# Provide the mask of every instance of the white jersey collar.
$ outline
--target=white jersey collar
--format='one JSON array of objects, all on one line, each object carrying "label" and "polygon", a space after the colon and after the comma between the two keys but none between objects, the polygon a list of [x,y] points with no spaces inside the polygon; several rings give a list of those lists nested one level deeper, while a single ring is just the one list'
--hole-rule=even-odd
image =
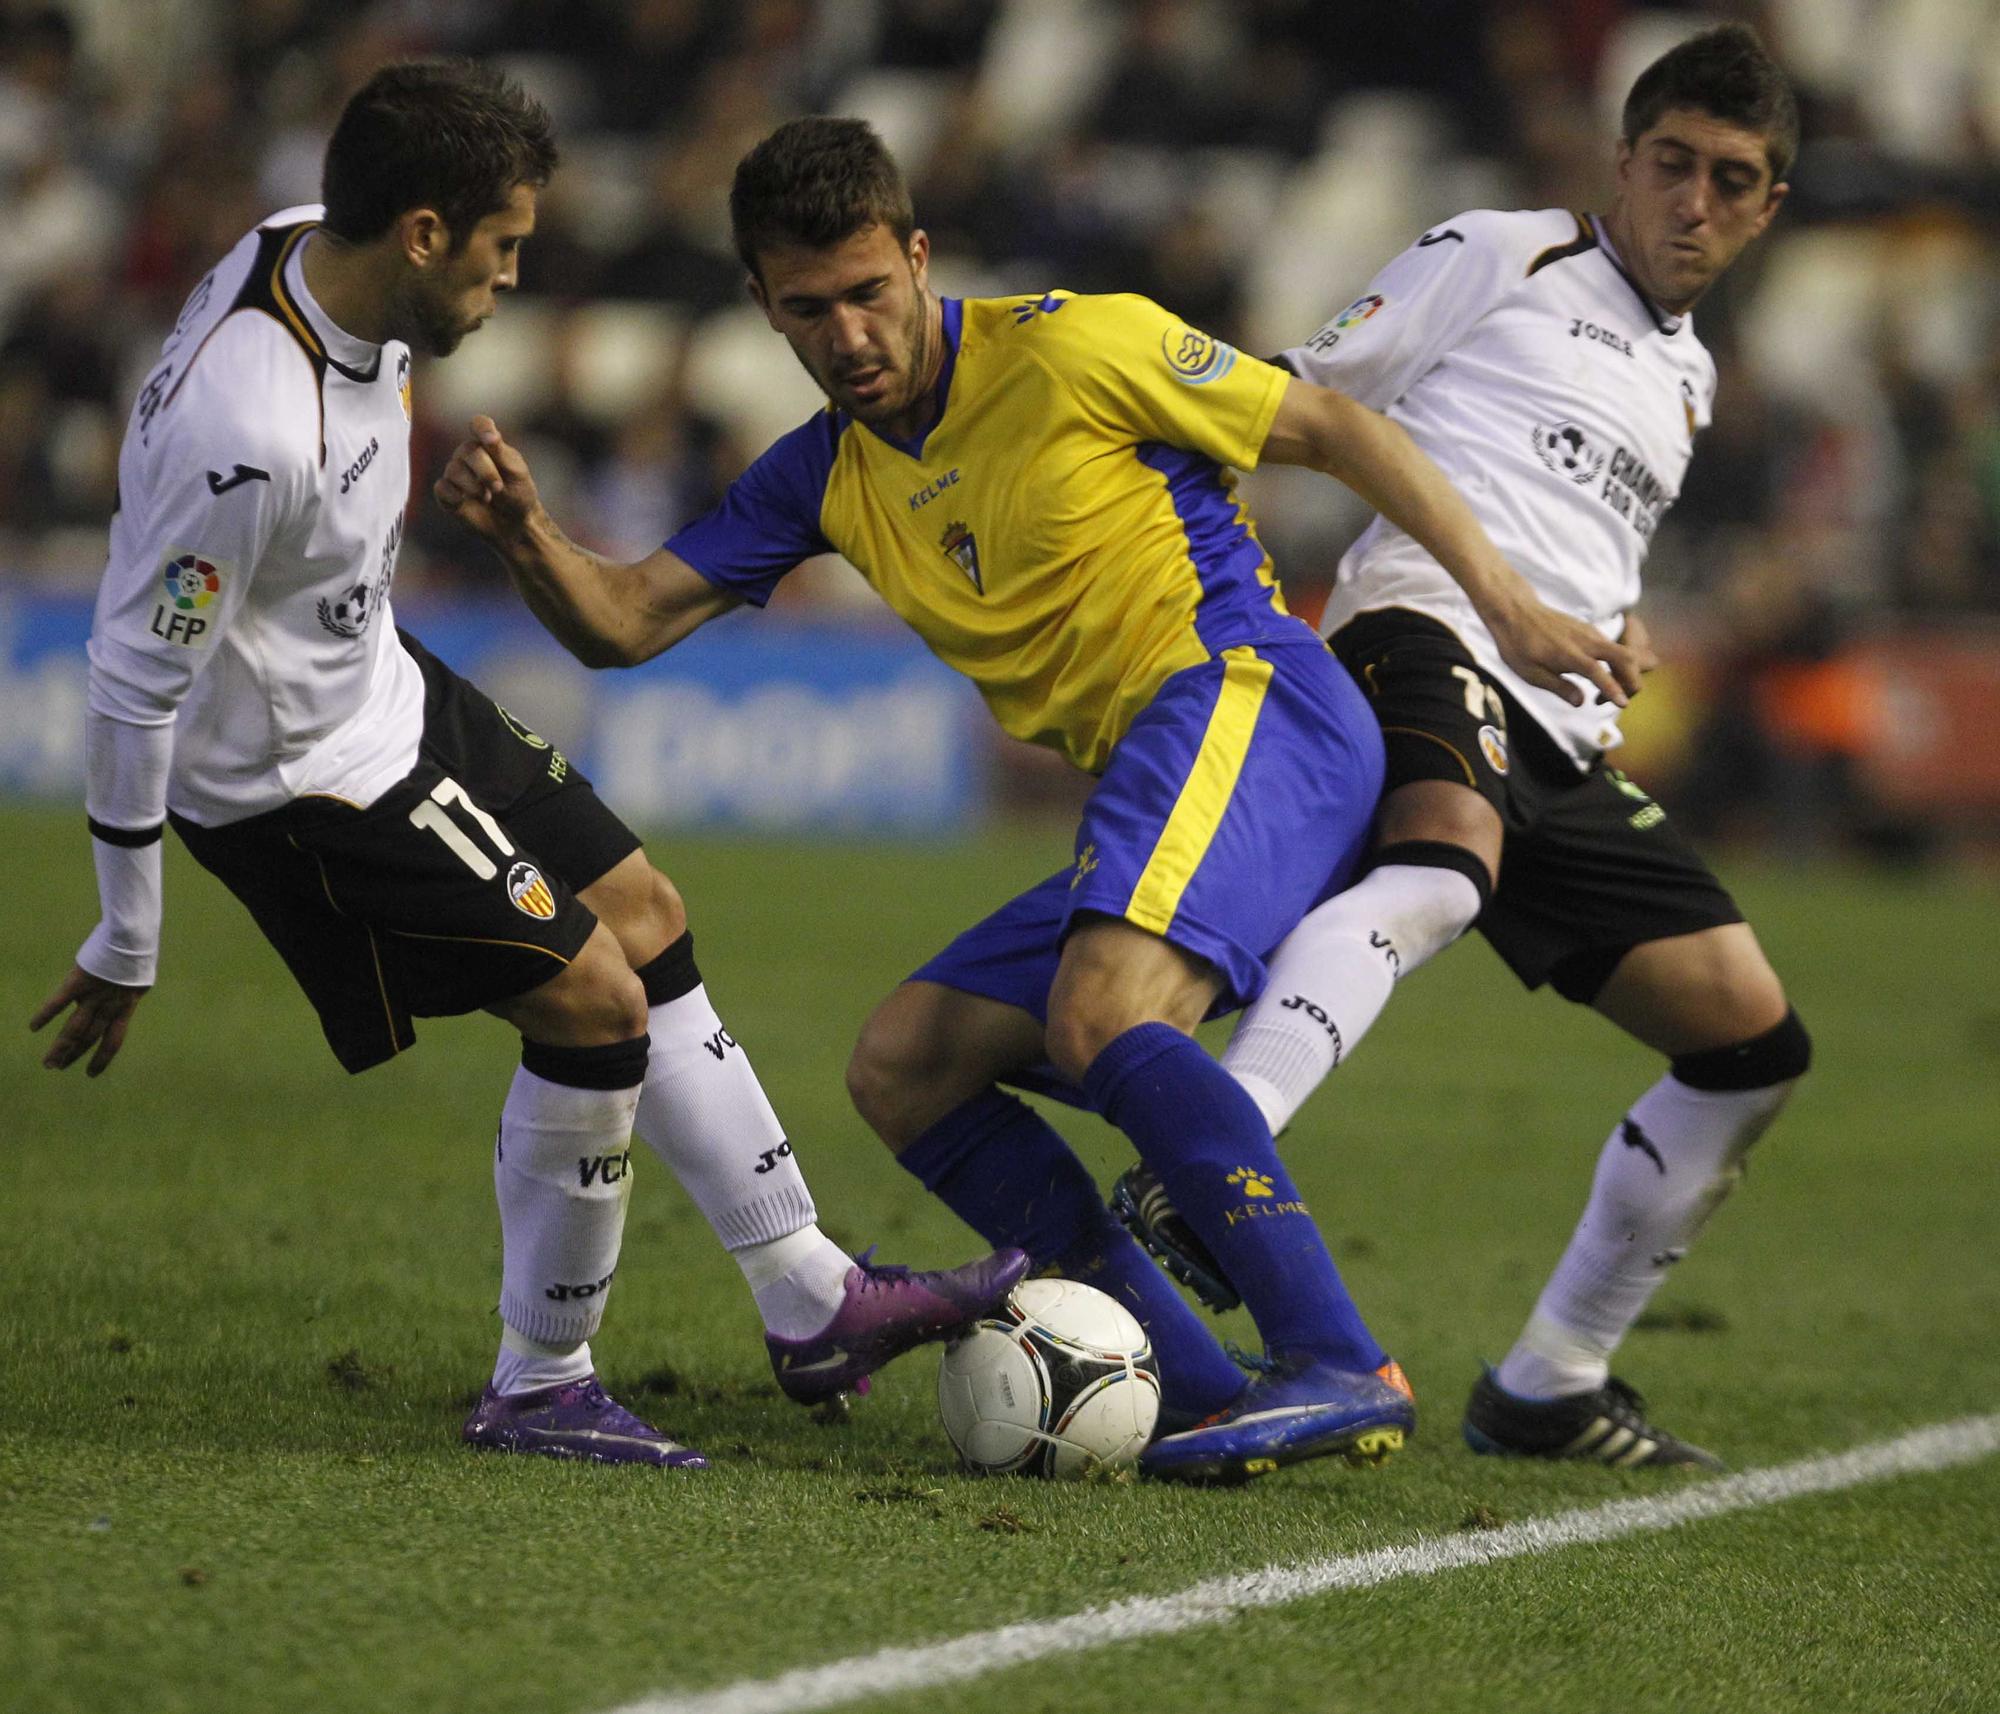
[{"label": "white jersey collar", "polygon": [[342,328],[317,302],[308,285],[304,265],[305,252],[317,235],[316,229],[294,248],[284,266],[284,280],[288,293],[321,342],[331,363],[350,379],[367,382],[379,375],[382,347],[357,338]]},{"label": "white jersey collar", "polygon": [[1601,217],[1594,213],[1587,217],[1600,250],[1640,300],[1655,325],[1663,334],[1672,335],[1678,332],[1687,318],[1683,315],[1670,315],[1662,309],[1645,293],[1622,260]]}]

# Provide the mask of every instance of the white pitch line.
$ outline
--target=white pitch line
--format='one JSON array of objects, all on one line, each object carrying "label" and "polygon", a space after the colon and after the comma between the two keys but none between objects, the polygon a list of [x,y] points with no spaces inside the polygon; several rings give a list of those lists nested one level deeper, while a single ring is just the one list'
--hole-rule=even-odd
[{"label": "white pitch line", "polygon": [[1053,1619],[1027,1621],[926,1645],[893,1647],[763,1679],[745,1679],[704,1692],[647,1696],[609,1714],[794,1714],[958,1682],[1054,1656],[1220,1623],[1245,1610],[1277,1606],[1334,1591],[1356,1589],[1669,1528],[1903,1475],[1937,1472],[2000,1453],[2000,1413],[1939,1424],[1853,1450],[1717,1479],[1673,1492],[1621,1500],[1508,1525],[1494,1531],[1417,1538],[1408,1544],[1208,1580],[1173,1595],[1135,1598]]}]

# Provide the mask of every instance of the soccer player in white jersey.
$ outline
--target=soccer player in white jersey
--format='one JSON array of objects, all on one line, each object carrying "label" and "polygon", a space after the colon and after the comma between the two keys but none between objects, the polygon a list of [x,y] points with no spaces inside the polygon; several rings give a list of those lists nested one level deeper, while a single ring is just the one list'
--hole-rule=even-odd
[{"label": "soccer player in white jersey", "polygon": [[140,391],[120,454],[120,499],[90,644],[86,798],[103,916],[31,1028],[68,1013],[43,1064],[107,1069],[157,971],[163,823],[243,901],[313,1004],[342,1066],[361,1072],[413,1043],[412,1017],[489,1010],[520,1030],[522,1059],[501,1112],[494,1163],[503,1234],[502,1342],[493,1376],[463,1435],[475,1447],[683,1467],[706,1462],[607,1397],[589,1349],[614,1278],[629,1190],[634,1129],[671,1167],[746,1273],[782,1388],[802,1403],[865,1387],[872,1368],[992,1307],[1026,1268],[1018,1251],[935,1275],[854,1262],[822,1233],[796,1158],[743,1053],[707,1001],[679,894],[566,757],[395,628],[389,597],[408,491],[411,348],[447,356],[509,289],[557,155],[547,114],[502,77],[462,61],[385,67],[347,104],[326,151],[323,206],[282,211],[245,236],[195,289]]},{"label": "soccer player in white jersey", "polygon": [[[1603,1147],[1582,1221],[1516,1345],[1474,1388],[1463,1429],[1474,1450],[1638,1465],[1718,1462],[1648,1422],[1642,1400],[1608,1368],[1620,1340],[1741,1173],[1744,1158],[1809,1065],[1810,1040],[1738,907],[1651,798],[1605,759],[1618,740],[1617,709],[1597,699],[1576,707],[1511,672],[1480,619],[1422,547],[1379,518],[1342,560],[1322,629],[1376,707],[1389,761],[1370,873],[1306,918],[1272,960],[1266,993],[1245,1015],[1224,1058],[1279,1132],[1376,1019],[1396,983],[1475,923],[1528,987],[1550,984],[1669,1058],[1669,1069],[1622,1117]],[[1301,375],[1386,410],[1453,479],[1500,548],[1544,601],[1646,651],[1635,616],[1644,553],[1710,415],[1716,372],[1689,319],[1693,304],[1778,213],[1797,142],[1797,112],[1784,80],[1748,28],[1726,25],[1687,40],[1643,72],[1626,101],[1609,213],[1471,211],[1425,233],[1312,339],[1278,360]],[[1234,1297],[1154,1183],[1129,1178],[1116,1199],[1129,1224],[1213,1303]]]}]

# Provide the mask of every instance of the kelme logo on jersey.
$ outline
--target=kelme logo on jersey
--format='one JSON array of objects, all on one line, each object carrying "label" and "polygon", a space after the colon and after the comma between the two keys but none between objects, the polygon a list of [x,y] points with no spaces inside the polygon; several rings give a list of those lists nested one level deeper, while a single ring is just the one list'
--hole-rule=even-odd
[{"label": "kelme logo on jersey", "polygon": [[1226,375],[1233,367],[1237,354],[1234,348],[1197,330],[1182,326],[1163,333],[1162,348],[1167,365],[1178,378],[1190,385],[1205,385]]},{"label": "kelme logo on jersey", "polygon": [[1531,432],[1532,443],[1538,456],[1547,467],[1581,486],[1591,483],[1604,469],[1606,455],[1591,442],[1583,429],[1574,423],[1564,420],[1551,425],[1537,425]]},{"label": "kelme logo on jersey", "polygon": [[1478,731],[1478,742],[1481,753],[1488,766],[1498,775],[1505,777],[1510,770],[1505,735],[1493,724],[1485,724]]},{"label": "kelme logo on jersey", "polygon": [[940,541],[940,547],[960,568],[978,593],[984,594],[983,582],[974,533],[961,521],[955,520],[947,525]]},{"label": "kelme logo on jersey", "polygon": [[509,899],[523,913],[541,921],[551,921],[556,913],[556,902],[552,891],[544,877],[534,865],[518,861],[509,871],[506,883]]},{"label": "kelme logo on jersey", "polygon": [[168,601],[177,609],[184,612],[206,608],[220,591],[221,574],[213,562],[190,553],[181,555],[167,562],[162,571]]},{"label": "kelme logo on jersey", "polygon": [[1039,299],[1027,299],[1014,305],[1011,310],[1016,326],[1024,326],[1038,315],[1052,315],[1060,311],[1068,299],[1056,297],[1053,293],[1045,295]]},{"label": "kelme logo on jersey", "polygon": [[407,422],[413,419],[413,408],[411,374],[412,365],[410,354],[406,351],[399,354],[396,372],[396,385],[402,410]]}]

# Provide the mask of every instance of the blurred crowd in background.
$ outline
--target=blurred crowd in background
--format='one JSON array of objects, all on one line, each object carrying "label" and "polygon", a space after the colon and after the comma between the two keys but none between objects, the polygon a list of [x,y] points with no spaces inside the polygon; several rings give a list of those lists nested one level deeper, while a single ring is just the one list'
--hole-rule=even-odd
[{"label": "blurred crowd in background", "polygon": [[[1722,375],[1716,419],[1652,554],[1647,611],[1679,678],[1633,731],[1677,777],[1689,816],[1706,828],[1899,838],[1895,816],[1875,813],[1861,766],[1883,693],[1850,645],[1902,625],[2000,623],[2000,7],[1991,0],[1794,0],[1656,7],[1621,0],[1408,0],[1372,7],[1290,0],[675,0],[0,0],[0,587],[94,587],[128,403],[190,286],[244,230],[275,209],[316,199],[319,153],[346,94],[385,58],[432,52],[474,53],[514,72],[556,113],[565,153],[512,302],[450,361],[418,375],[414,501],[397,594],[493,588],[496,574],[426,498],[467,413],[487,409],[530,453],[550,502],[582,540],[636,555],[706,507],[765,441],[809,415],[817,395],[747,301],[726,228],[726,187],[738,156],[783,117],[811,110],[871,118],[905,164],[945,293],[1136,289],[1253,353],[1301,342],[1423,228],[1467,207],[1605,206],[1619,105],[1637,70],[1694,27],[1732,17],[1752,22],[1797,82],[1805,139],[1779,226],[1696,311]],[[1325,479],[1284,471],[1245,482],[1295,607],[1311,612],[1363,514]],[[873,617],[872,598],[836,563],[788,581],[788,599]]]}]

